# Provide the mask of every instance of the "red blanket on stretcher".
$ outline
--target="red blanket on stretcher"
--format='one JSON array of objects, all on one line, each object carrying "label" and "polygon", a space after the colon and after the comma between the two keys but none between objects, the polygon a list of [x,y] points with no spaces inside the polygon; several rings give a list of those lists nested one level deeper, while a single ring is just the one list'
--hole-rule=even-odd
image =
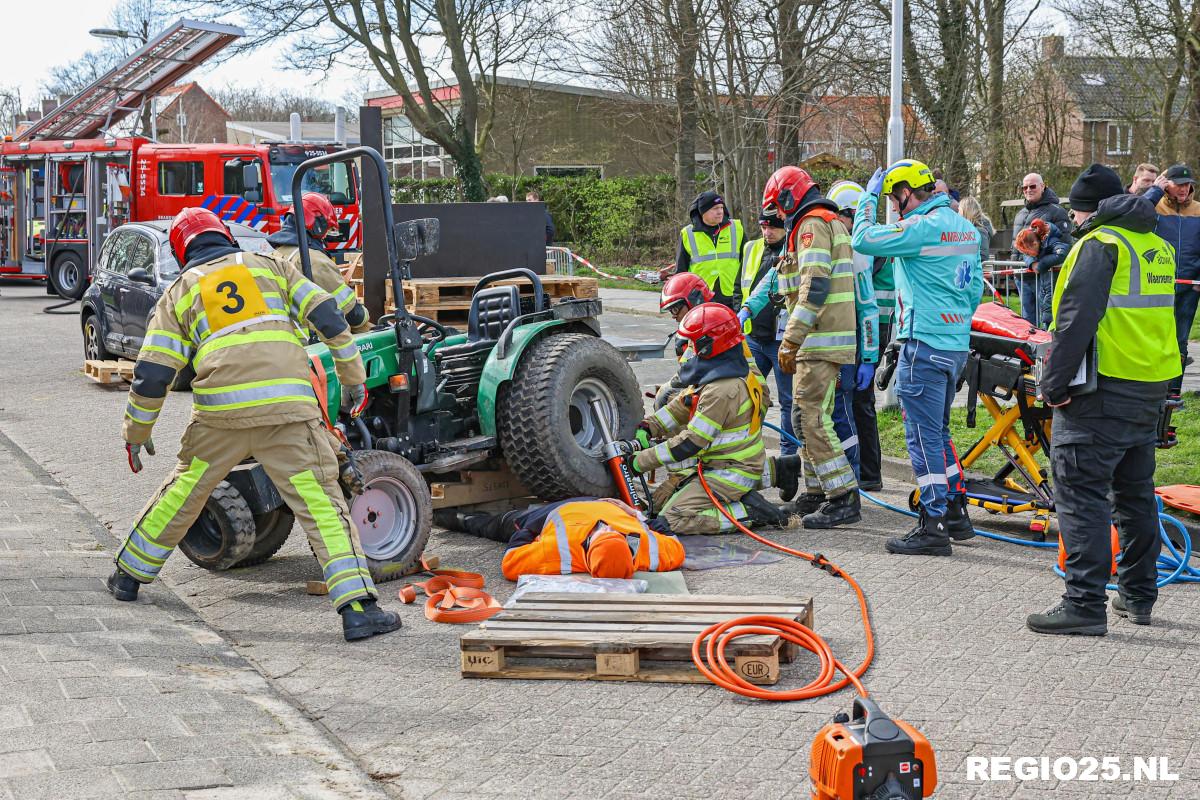
[{"label": "red blanket on stretcher", "polygon": [[978,307],[972,319],[971,328],[973,332],[1008,338],[1036,345],[1047,344],[1051,341],[1051,334],[1034,326],[1005,305],[995,302],[989,302]]}]

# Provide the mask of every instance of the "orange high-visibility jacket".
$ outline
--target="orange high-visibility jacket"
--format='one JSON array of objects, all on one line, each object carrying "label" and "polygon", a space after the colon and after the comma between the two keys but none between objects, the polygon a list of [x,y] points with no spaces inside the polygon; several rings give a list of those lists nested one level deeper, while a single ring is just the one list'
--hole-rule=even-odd
[{"label": "orange high-visibility jacket", "polygon": [[510,545],[502,560],[502,570],[505,578],[515,581],[522,574],[567,574],[588,572],[583,542],[600,522],[626,536],[633,554],[635,571],[671,571],[680,568],[685,558],[683,546],[674,536],[658,533],[647,528],[636,516],[625,511],[613,503],[602,500],[567,500],[539,509],[538,518],[545,518],[540,531],[533,540],[522,544]]}]

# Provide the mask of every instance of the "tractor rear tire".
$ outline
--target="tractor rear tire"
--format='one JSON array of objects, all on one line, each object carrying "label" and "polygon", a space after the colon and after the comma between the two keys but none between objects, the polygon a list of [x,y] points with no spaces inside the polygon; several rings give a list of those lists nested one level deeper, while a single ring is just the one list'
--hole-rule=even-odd
[{"label": "tractor rear tire", "polygon": [[644,411],[638,381],[623,355],[606,341],[588,334],[568,333],[549,336],[533,345],[522,358],[512,381],[498,401],[497,424],[501,448],[508,465],[526,487],[545,502],[580,496],[612,497],[614,486],[601,452],[602,435],[595,423],[589,401],[595,397],[607,409],[611,431],[617,439],[631,439]]},{"label": "tractor rear tire", "polygon": [[190,561],[203,568],[215,571],[223,571],[238,565],[250,555],[255,545],[256,529],[254,518],[249,506],[239,491],[227,481],[221,481],[212,493],[200,515],[179,544],[179,548]]},{"label": "tractor rear tire", "polygon": [[420,473],[412,463],[398,454],[377,450],[355,451],[355,462],[362,475],[364,486],[363,494],[351,496],[348,502],[351,517],[359,535],[372,578],[378,584],[402,577],[417,570],[432,528],[432,502],[428,486]]},{"label": "tractor rear tire", "polygon": [[256,529],[255,543],[249,555],[236,566],[242,567],[255,566],[268,560],[280,549],[287,540],[295,524],[295,515],[285,504],[274,510],[253,516]]}]

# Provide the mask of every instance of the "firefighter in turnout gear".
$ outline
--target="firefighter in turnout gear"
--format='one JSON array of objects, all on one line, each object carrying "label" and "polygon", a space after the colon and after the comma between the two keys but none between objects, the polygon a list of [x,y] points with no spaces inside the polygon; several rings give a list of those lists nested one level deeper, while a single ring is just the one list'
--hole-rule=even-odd
[{"label": "firefighter in turnout gear", "polygon": [[854,364],[857,346],[853,259],[849,233],[837,216],[836,204],[823,197],[807,171],[790,166],[775,171],[764,189],[763,210],[773,209],[788,220],[786,255],[778,264],[778,283],[790,314],[778,352],[781,370],[796,374],[793,404],[793,427],[801,432],[803,472],[806,492],[796,503],[805,528],[828,528],[861,520],[861,509],[855,476],[831,423],[838,374],[843,364]]},{"label": "firefighter in turnout gear", "polygon": [[[321,245],[326,238],[337,230],[335,212],[332,204],[325,195],[309,192],[303,194],[302,203],[309,241],[309,251],[313,282],[333,297],[339,309],[355,334],[370,330],[371,324],[366,309],[358,300],[352,288],[344,282],[338,267]],[[285,218],[280,231],[268,237],[267,241],[275,248],[277,254],[289,263],[298,271],[302,271],[296,228],[296,216],[290,213]]]},{"label": "firefighter in turnout gear", "polygon": [[[713,301],[714,293],[700,277],[693,273],[681,273],[671,277],[664,283],[660,297],[660,311],[671,314],[678,325],[690,310],[701,304]],[[654,406],[656,410],[663,407],[685,387],[678,372],[673,377],[659,387],[656,393]],[[677,361],[681,366],[694,357],[695,351],[688,340],[677,335],[675,345]],[[744,353],[749,363],[750,371],[765,385],[765,381],[748,344],[743,344]],[[770,392],[764,388],[766,407],[770,406]]]},{"label": "firefighter in turnout gear", "polygon": [[345,320],[333,298],[277,257],[241,252],[225,225],[207,209],[189,208],[174,217],[168,238],[183,271],[158,301],[135,367],[123,428],[130,468],[140,472],[142,447],[152,455],[151,432],[177,371],[190,362],[194,365],[193,416],[183,436],[175,470],[144,509],[118,553],[108,588],[118,600],[135,600],[140,584],[152,582],[201,512],[214,488],[234,466],[251,456],[260,463],[305,530],[322,569],[331,602],[342,616],[345,639],[358,639],[400,628],[399,616],[378,608],[376,590],[339,486],[337,461],[319,417],[321,412],[309,378],[310,359],[294,333],[296,324],[311,326],[329,347],[343,391],[342,406],[362,408],[366,400],[364,368]]},{"label": "firefighter in turnout gear", "polygon": [[687,389],[668,404],[641,422],[636,440],[624,443],[634,471],[642,474],[664,466],[671,475],[655,492],[655,506],[661,513],[649,526],[660,532],[680,534],[711,533],[732,530],[732,525],[713,505],[696,477],[696,463],[702,464],[707,485],[736,518],[783,526],[788,516],[754,491],[763,483],[766,462],[761,426],[765,400],[761,380],[751,373],[744,351],[744,338],[738,318],[727,306],[708,302],[689,311],[679,326],[679,335],[689,341],[698,355],[685,363],[679,374]]}]

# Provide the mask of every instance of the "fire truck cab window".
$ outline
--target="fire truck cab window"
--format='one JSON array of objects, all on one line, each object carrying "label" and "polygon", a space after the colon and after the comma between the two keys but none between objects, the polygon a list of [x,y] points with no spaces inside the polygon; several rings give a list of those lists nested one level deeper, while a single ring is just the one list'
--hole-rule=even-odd
[{"label": "fire truck cab window", "polygon": [[235,195],[251,202],[262,202],[262,162],[258,159],[252,159],[237,157],[225,161],[223,168],[223,186],[222,193],[226,195]]},{"label": "fire truck cab window", "polygon": [[159,187],[159,195],[204,195],[204,176],[203,161],[166,161],[160,162],[158,171]]}]

